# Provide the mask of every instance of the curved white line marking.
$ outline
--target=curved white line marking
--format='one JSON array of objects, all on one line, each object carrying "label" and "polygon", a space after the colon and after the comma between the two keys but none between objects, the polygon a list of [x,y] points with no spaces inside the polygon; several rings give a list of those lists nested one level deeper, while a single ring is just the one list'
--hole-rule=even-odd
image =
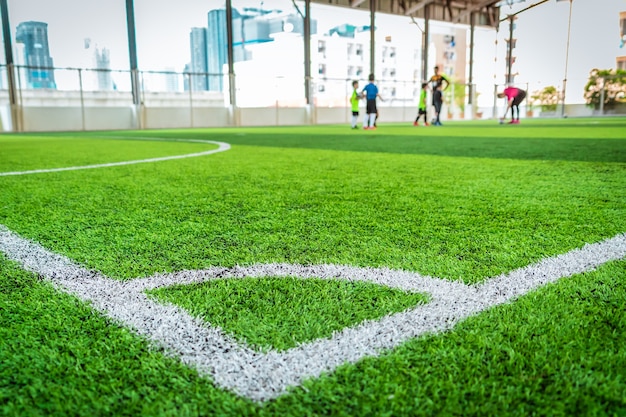
[{"label": "curved white line marking", "polygon": [[[57,168],[7,172],[0,172],[0,176],[10,176],[25,175],[57,172],[78,170],[102,168],[120,166],[144,163],[159,162],[163,161],[181,159],[204,156],[229,150],[231,148],[230,144],[223,142],[204,140],[187,140],[177,139],[177,141],[213,144],[219,145],[217,149],[201,152],[163,157],[159,157],[127,161],[79,166]],[[131,139],[154,140],[163,140],[163,138],[133,138]],[[123,139],[123,137],[114,137],[114,139]]]},{"label": "curved white line marking", "polygon": [[[316,377],[345,363],[354,363],[367,356],[376,356],[384,349],[389,349],[420,335],[445,331],[469,316],[514,299],[532,290],[564,277],[592,270],[605,263],[626,257],[626,233],[536,263],[472,286],[424,276],[416,273],[382,268],[363,268],[335,265],[308,266],[285,264],[274,264],[227,268],[215,267],[204,270],[179,272],[126,281],[113,280],[96,271],[87,270],[63,256],[49,251],[38,244],[20,237],[0,224],[0,250],[10,259],[50,280],[56,287],[89,302],[99,311],[152,340],[202,375],[210,376],[217,385],[259,402],[275,398],[287,392],[290,386],[297,386],[307,379]],[[344,329],[327,338],[305,343],[283,352],[272,351],[262,353],[240,344],[220,329],[191,316],[181,308],[170,304],[160,304],[146,294],[147,289],[226,278],[260,277],[264,276],[358,280],[431,294],[430,302],[405,311]]]}]

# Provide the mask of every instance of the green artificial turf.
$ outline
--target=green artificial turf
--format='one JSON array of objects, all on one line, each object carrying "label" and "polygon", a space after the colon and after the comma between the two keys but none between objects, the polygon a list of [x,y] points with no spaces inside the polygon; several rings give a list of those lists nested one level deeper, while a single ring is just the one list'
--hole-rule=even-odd
[{"label": "green artificial turf", "polygon": [[[22,134],[0,135],[0,172],[53,168],[185,154],[215,149],[215,145],[177,141],[184,138],[230,142],[231,150],[196,158],[98,169],[0,177],[0,224],[86,267],[125,281],[162,272],[268,263],[333,264],[400,269],[472,283],[626,232],[626,118],[601,119],[525,120],[518,126],[499,126],[495,122],[449,123],[440,128],[381,124],[377,131],[350,130],[348,126],[328,126]],[[217,387],[146,341],[0,256],[0,415],[311,416],[553,415],[626,416],[625,328],[626,260],[614,261],[594,271],[565,279],[463,321],[448,333],[417,338],[376,358],[368,358],[312,380],[261,406]],[[235,303],[220,318],[250,344],[281,349],[425,301],[367,285],[349,287],[363,295],[342,294],[343,282],[256,280],[265,287],[255,288],[245,280],[164,290],[160,296],[212,321],[216,300]],[[268,291],[282,292],[280,310],[262,304]],[[295,311],[306,310],[311,329],[299,327]],[[261,332],[241,332],[255,319]],[[252,304],[228,299],[237,291]],[[374,297],[393,304],[371,303]]]},{"label": "green artificial turf", "polygon": [[70,296],[62,294],[6,261],[0,261],[0,414],[8,416],[38,416],[59,415],[78,416],[111,415],[189,416],[210,415],[231,416],[374,415],[378,416],[489,415],[523,416],[534,415],[566,416],[577,415],[620,416],[626,412],[626,356],[623,347],[626,342],[626,261],[614,262],[595,271],[561,281],[464,321],[451,332],[414,340],[378,358],[365,359],[354,365],[345,365],[333,373],[310,381],[273,401],[259,405],[214,387],[208,379],[200,378],[193,371],[107,320]]},{"label": "green artificial turf", "polygon": [[201,317],[214,326],[218,326],[241,342],[263,350],[285,350],[316,339],[329,337],[335,332],[368,320],[372,320],[413,307],[426,301],[427,297],[417,293],[407,293],[400,290],[369,283],[329,280],[267,277],[263,278],[216,280],[200,284],[175,286],[151,291],[158,300],[182,306],[193,315]]},{"label": "green artificial turf", "polygon": [[[281,262],[308,264],[330,263],[405,269],[428,275],[475,282],[626,231],[624,188],[626,184],[624,162],[623,125],[609,119],[606,124],[553,124],[532,126],[463,125],[424,130],[399,125],[371,132],[354,132],[344,127],[325,127],[135,132],[139,136],[205,138],[233,143],[232,150],[204,157],[104,169],[1,178],[0,223],[109,276],[133,278],[159,272],[260,263]],[[522,153],[519,158],[436,155],[420,152],[420,140],[432,148],[449,136],[482,148],[485,140],[500,140],[505,153]],[[597,151],[594,139],[568,139],[565,135],[589,129],[606,139],[605,161],[588,161],[584,157]],[[527,158],[528,153],[542,154],[545,148],[558,148],[562,158]],[[198,149],[196,144],[174,143],[182,153]],[[526,132],[533,136],[542,131],[542,145],[521,136]],[[494,132],[506,134],[515,138],[494,138]],[[144,150],[145,141],[131,141]],[[133,132],[114,132],[127,138]],[[266,146],[272,136],[277,146]],[[581,144],[572,148],[571,140]]]},{"label": "green artificial turf", "polygon": [[620,416],[626,414],[626,351],[622,348],[626,342],[626,308],[622,301],[626,295],[626,261],[622,260],[603,267],[596,272],[576,276],[533,292],[512,303],[500,306],[465,321],[449,333],[414,340],[380,358],[363,360],[356,365],[345,366],[331,375],[308,383],[294,395],[279,399],[271,408],[277,416],[286,409],[292,415],[334,415],[419,416],[446,415],[481,416],[518,416],[539,415],[562,416]]},{"label": "green artificial turf", "polygon": [[171,140],[163,141],[156,138],[144,139],[140,136],[133,140],[129,137],[124,139],[104,138],[86,138],[75,135],[64,136],[60,137],[31,135],[16,135],[8,134],[0,137],[3,155],[0,159],[0,172],[8,172],[41,169],[50,169],[135,160],[176,155],[183,153],[201,152],[217,148],[216,144],[188,143],[183,144]]}]

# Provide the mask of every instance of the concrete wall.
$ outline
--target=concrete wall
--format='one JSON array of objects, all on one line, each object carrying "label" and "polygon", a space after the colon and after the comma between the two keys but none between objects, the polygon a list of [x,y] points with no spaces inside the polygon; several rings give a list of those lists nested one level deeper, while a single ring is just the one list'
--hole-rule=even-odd
[{"label": "concrete wall", "polygon": [[[162,93],[144,97],[139,112],[130,99],[128,92],[85,92],[82,96],[77,92],[50,91],[40,92],[31,89],[20,97],[20,105],[16,107],[17,125],[13,126],[10,108],[6,91],[0,91],[0,131],[61,131],[147,129],[192,128],[238,126],[278,126],[320,124],[350,124],[351,112],[348,107],[273,107],[232,109],[224,105],[222,95],[209,94],[193,97],[183,93]],[[416,109],[409,105],[386,106],[380,105],[380,122],[412,122],[416,115]],[[582,105],[566,105],[566,114],[570,117],[587,117],[597,115],[590,107]],[[560,111],[547,115],[535,110],[533,117],[560,117]],[[493,109],[486,109],[481,118],[489,120]],[[363,121],[364,111],[360,108],[359,123]],[[454,114],[452,119],[461,119],[461,114]]]}]

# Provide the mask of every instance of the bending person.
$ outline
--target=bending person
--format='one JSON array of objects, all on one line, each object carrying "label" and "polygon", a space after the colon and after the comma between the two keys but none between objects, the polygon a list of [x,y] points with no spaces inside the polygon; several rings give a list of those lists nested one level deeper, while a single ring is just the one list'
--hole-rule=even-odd
[{"label": "bending person", "polygon": [[[507,97],[507,107],[503,116],[500,120],[501,123],[503,123],[505,119],[509,109],[511,109],[511,120],[508,124],[519,124],[519,119],[520,113],[519,104],[523,101],[527,94],[524,90],[512,86],[508,86],[503,92],[498,94],[499,98]],[[517,112],[517,117],[516,114],[516,110]]]}]

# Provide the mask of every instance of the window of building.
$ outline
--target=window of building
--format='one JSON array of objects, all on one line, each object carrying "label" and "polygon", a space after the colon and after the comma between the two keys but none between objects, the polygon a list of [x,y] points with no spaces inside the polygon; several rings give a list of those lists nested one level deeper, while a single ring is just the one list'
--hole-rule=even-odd
[{"label": "window of building", "polygon": [[318,74],[323,75],[327,74],[326,73],[326,65],[324,64],[319,64],[318,67]]}]

